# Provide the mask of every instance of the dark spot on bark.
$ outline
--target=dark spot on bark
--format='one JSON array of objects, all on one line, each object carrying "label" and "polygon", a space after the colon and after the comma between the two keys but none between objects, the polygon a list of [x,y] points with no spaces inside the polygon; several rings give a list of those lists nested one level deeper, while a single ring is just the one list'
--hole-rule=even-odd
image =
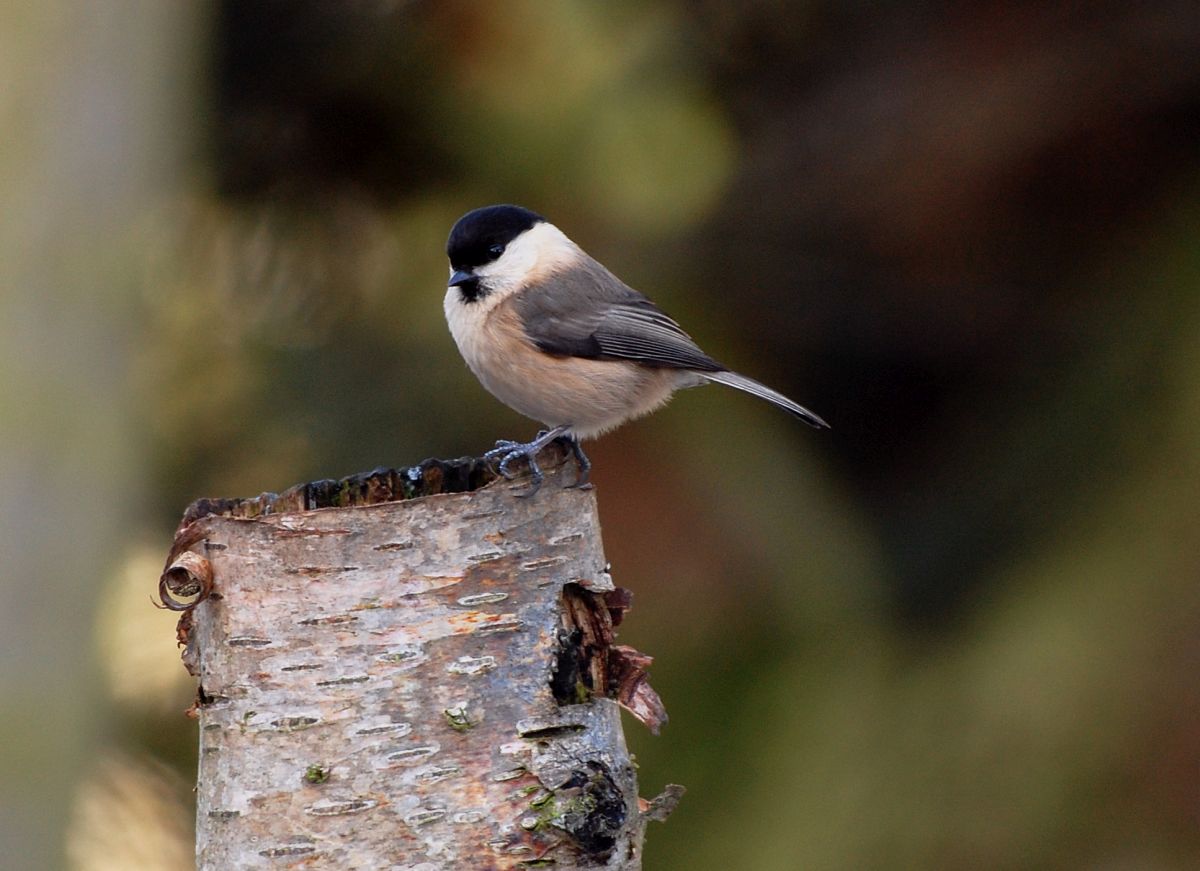
[{"label": "dark spot on bark", "polygon": [[612,852],[626,819],[627,811],[624,797],[611,775],[607,766],[598,761],[588,761],[585,766],[574,771],[570,779],[555,792],[561,814],[552,823],[567,833],[585,853],[594,858],[604,858]]},{"label": "dark spot on bark", "polygon": [[582,703],[589,698],[591,687],[587,685],[585,673],[581,666],[581,660],[584,654],[581,648],[583,633],[578,627],[570,631],[560,628],[557,634],[558,640],[558,648],[552,671],[550,685],[555,700],[561,705]]}]

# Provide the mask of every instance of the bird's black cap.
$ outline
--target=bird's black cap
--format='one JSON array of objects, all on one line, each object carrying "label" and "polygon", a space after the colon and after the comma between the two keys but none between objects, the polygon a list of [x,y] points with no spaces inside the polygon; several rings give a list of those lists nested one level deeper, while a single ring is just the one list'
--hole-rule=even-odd
[{"label": "bird's black cap", "polygon": [[469,269],[495,260],[504,247],[519,235],[545,219],[532,211],[518,206],[505,204],[483,207],[469,212],[458,220],[452,228],[447,243],[447,255],[452,266],[456,269]]}]

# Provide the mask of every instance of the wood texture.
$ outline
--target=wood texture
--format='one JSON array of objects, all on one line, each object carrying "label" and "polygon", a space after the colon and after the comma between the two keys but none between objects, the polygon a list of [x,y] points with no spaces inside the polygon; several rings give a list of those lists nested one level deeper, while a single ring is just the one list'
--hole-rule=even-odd
[{"label": "wood texture", "polygon": [[[198,868],[317,868],[500,869],[538,867],[638,869],[645,820],[662,818],[662,804],[639,801],[635,773],[621,731],[618,701],[656,729],[666,716],[644,677],[649,658],[611,642],[630,598],[613,587],[602,551],[594,492],[561,488],[576,472],[553,467],[536,499],[513,498],[525,482],[413,499],[313,510],[278,497],[212,502],[189,509],[163,579],[164,593],[194,596],[180,621],[185,662],[199,678],[200,753],[197,848]],[[488,480],[473,461],[463,461],[435,485],[459,481],[465,489]],[[420,470],[371,473],[393,481],[423,481]],[[362,488],[325,487],[325,493],[367,492]]]}]

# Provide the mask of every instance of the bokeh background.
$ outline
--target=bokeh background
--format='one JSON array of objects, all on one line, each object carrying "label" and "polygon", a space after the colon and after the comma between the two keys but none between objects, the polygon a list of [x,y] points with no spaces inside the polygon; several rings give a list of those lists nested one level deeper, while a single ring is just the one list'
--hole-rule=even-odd
[{"label": "bokeh background", "polygon": [[676,815],[648,833],[647,869],[1200,868],[1200,16],[1193,2],[990,3],[702,2],[247,0],[190,3],[15,1],[0,11],[0,839],[4,868],[175,869],[190,867],[195,724],[182,716],[193,691],[174,650],[172,616],[150,607],[157,573],[181,510],[198,495],[251,495],[306,480],[474,452],[535,429],[486,395],[464,367],[443,324],[444,236],[461,212],[490,202],[515,201],[546,214],[631,284],[649,292],[718,358],[787,392],[833,423],[818,433],[751,399],[715,387],[681,394],[667,410],[600,440],[592,450],[608,555],[637,602],[621,639],[657,656],[653,676],[673,719],[659,738],[628,722],[646,796],[672,781],[690,788]]}]

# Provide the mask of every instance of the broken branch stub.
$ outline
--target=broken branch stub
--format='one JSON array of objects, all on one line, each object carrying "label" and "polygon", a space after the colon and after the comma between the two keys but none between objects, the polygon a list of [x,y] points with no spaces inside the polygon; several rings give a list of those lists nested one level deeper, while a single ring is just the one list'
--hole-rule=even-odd
[{"label": "broken branch stub", "polygon": [[[161,582],[164,603],[179,610],[184,660],[199,682],[195,711],[200,725],[197,868],[313,868],[512,869],[533,867],[639,869],[645,822],[663,815],[660,805],[638,800],[635,772],[621,730],[618,702],[657,730],[666,713],[644,677],[649,658],[611,642],[630,597],[613,587],[602,552],[594,493],[561,487],[575,472],[554,468],[536,499],[515,499],[510,484],[474,489],[492,478],[474,460],[463,460],[310,485],[249,500],[205,501],[187,510]],[[464,491],[415,499],[447,488]],[[318,509],[322,499],[344,506]]]}]

